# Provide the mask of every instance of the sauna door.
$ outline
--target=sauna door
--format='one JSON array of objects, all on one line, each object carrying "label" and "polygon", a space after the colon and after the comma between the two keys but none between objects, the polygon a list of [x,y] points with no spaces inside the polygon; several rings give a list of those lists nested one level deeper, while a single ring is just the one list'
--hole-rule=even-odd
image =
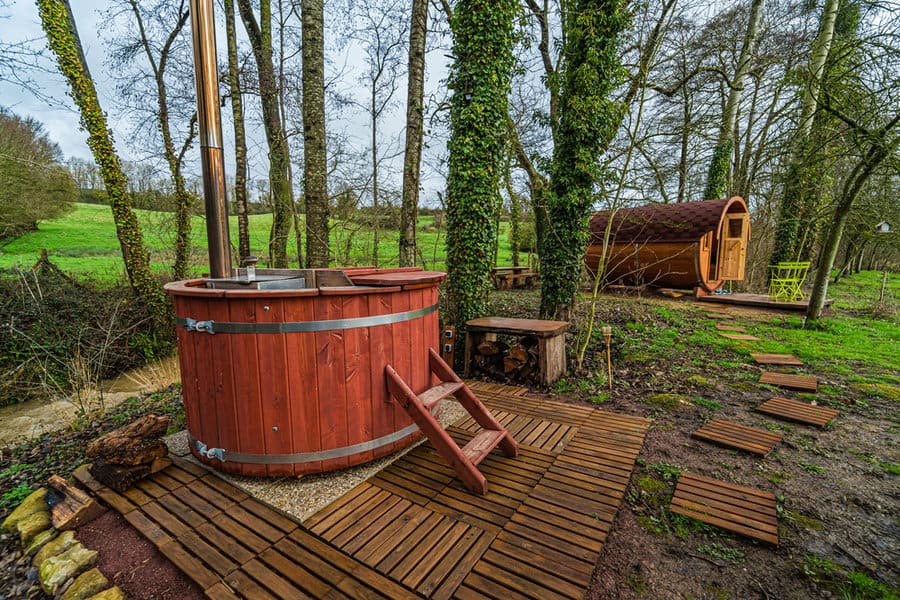
[{"label": "sauna door", "polygon": [[732,215],[726,215],[721,232],[720,244],[718,253],[717,280],[743,280],[745,275],[745,269],[746,249],[749,238],[749,214],[743,213]]}]

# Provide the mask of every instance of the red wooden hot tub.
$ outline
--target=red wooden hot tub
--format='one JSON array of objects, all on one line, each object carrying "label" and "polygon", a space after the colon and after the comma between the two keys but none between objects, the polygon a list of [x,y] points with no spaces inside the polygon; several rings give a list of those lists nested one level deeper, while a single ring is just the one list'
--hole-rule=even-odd
[{"label": "red wooden hot tub", "polygon": [[[416,441],[422,435],[405,412],[389,398],[383,370],[390,363],[418,394],[431,386],[427,349],[439,347],[437,289],[445,273],[404,269],[349,269],[344,271],[354,285],[297,289],[219,289],[207,287],[207,279],[172,282],[165,287],[174,300],[178,326],[178,346],[186,417],[192,453],[206,464],[223,471],[254,476],[302,475],[344,468],[387,455]],[[317,271],[325,279],[335,271]]]}]

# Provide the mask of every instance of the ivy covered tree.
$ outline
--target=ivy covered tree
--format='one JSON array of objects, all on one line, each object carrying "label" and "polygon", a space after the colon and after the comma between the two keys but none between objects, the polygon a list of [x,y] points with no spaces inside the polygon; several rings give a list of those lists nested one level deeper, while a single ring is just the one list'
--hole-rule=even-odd
[{"label": "ivy covered tree", "polygon": [[624,76],[619,57],[618,39],[630,23],[626,0],[576,0],[565,16],[565,41],[558,112],[559,123],[551,168],[551,188],[548,200],[549,229],[545,234],[541,250],[541,315],[545,318],[570,319],[573,297],[578,288],[589,232],[588,222],[594,203],[594,191],[603,176],[597,163],[600,155],[615,136],[624,106],[610,97]]},{"label": "ivy covered tree", "polygon": [[454,62],[451,77],[452,88],[447,193],[447,232],[448,306],[449,320],[462,329],[467,320],[484,314],[493,260],[493,248],[497,232],[496,215],[500,205],[499,184],[504,165],[509,90],[513,63],[514,25],[517,3],[513,0],[462,0],[456,5],[452,21]]},{"label": "ivy covered tree", "polygon": [[151,313],[160,325],[170,320],[170,312],[162,287],[150,268],[149,255],[145,247],[142,233],[127,190],[127,179],[124,173],[91,76],[83,52],[70,4],[67,0],[37,0],[41,22],[51,50],[56,57],[59,68],[69,84],[69,92],[79,109],[81,126],[88,134],[88,144],[99,167],[112,211],[127,275],[132,287],[147,305]]}]

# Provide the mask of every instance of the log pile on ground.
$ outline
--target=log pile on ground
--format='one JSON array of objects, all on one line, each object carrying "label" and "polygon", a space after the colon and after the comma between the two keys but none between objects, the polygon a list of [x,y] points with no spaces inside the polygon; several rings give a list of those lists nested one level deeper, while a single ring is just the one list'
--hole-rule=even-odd
[{"label": "log pile on ground", "polygon": [[169,416],[157,416],[151,414],[143,417],[126,426],[111,432],[97,439],[88,446],[86,453],[88,457],[95,459],[90,469],[91,474],[101,483],[119,492],[126,490],[139,480],[168,466],[171,462],[166,458],[168,450],[161,438],[167,431]]},{"label": "log pile on ground", "polygon": [[477,368],[482,372],[494,379],[516,381],[536,381],[539,376],[539,366],[538,337],[528,335],[518,338],[510,344],[497,340],[486,340],[477,345],[474,361]]}]

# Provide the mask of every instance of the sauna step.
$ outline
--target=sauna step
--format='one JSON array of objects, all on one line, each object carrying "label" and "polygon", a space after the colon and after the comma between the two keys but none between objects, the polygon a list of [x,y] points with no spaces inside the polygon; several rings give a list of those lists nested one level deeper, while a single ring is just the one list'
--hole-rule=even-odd
[{"label": "sauna step", "polygon": [[471,439],[462,449],[463,454],[476,466],[501,442],[506,434],[506,430],[482,430]]},{"label": "sauna step", "polygon": [[433,387],[418,395],[418,399],[424,406],[426,410],[431,411],[436,404],[442,400],[449,397],[462,388],[464,384],[461,382],[444,382]]},{"label": "sauna step", "polygon": [[[507,457],[517,457],[519,445],[434,349],[428,349],[430,372],[442,382],[417,396],[410,387],[390,365],[385,366],[385,373],[391,397],[403,408],[439,453],[452,467],[468,489],[477,494],[486,494],[488,488],[486,479],[476,466],[497,446]],[[430,410],[438,401],[452,394],[482,429],[462,448],[456,443],[436,420]]]}]

